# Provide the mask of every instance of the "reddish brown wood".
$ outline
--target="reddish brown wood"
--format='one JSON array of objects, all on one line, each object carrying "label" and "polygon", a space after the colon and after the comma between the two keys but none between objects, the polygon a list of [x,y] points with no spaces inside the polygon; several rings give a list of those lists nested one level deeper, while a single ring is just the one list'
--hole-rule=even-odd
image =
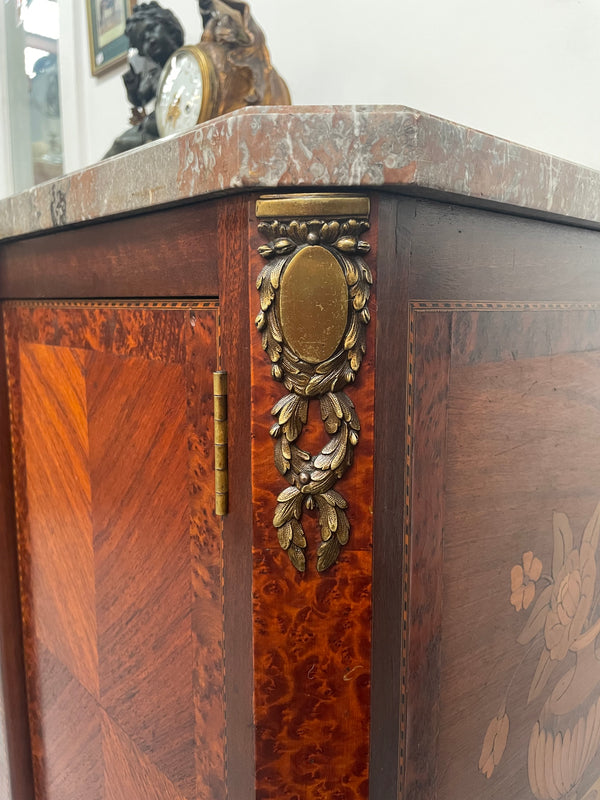
[{"label": "reddish brown wood", "polygon": [[295,574],[286,553],[275,550],[256,550],[254,556],[255,697],[257,763],[256,798],[303,797],[309,786],[312,797],[345,800],[368,797],[370,630],[371,617],[370,584],[371,559],[368,550],[349,550],[340,561],[338,573],[325,576]]},{"label": "reddish brown wood", "polygon": [[49,348],[42,345],[21,343],[20,359],[24,447],[25,451],[28,513],[26,530],[22,529],[22,543],[28,552],[30,568],[25,577],[25,588],[30,606],[33,635],[50,650],[93,697],[98,699],[98,664],[94,576],[94,557],[85,372],[88,366],[85,352],[63,348]]},{"label": "reddish brown wood", "polygon": [[0,339],[0,553],[0,649],[0,739],[4,743],[0,757],[0,790],[5,792],[7,800],[33,800],[33,782],[24,673],[23,646],[18,580],[17,539],[14,507],[7,383],[3,321],[0,321],[2,332]]},{"label": "reddish brown wood", "polygon": [[[215,517],[213,388],[213,372],[218,368],[218,354],[214,346],[219,335],[219,314],[191,313],[186,330],[186,362],[185,366],[187,409],[190,521],[193,601],[191,617],[192,631],[193,693],[195,724],[194,749],[197,798],[211,797],[215,800],[225,800],[227,771],[226,694],[224,594],[225,586],[222,519]],[[173,722],[176,740],[178,722],[175,718]]]},{"label": "reddish brown wood", "polygon": [[411,349],[409,360],[413,381],[409,396],[408,431],[408,453],[409,465],[407,498],[409,523],[406,532],[409,564],[407,577],[410,590],[407,637],[407,656],[404,679],[406,683],[406,735],[403,796],[410,800],[436,796],[438,775],[437,764],[437,742],[439,727],[439,702],[438,693],[441,665],[442,596],[440,574],[443,563],[444,489],[448,380],[449,376],[452,314],[443,312],[436,314],[417,314],[411,318]]},{"label": "reddish brown wood", "polygon": [[36,704],[32,708],[39,734],[37,785],[36,798],[44,799],[79,800],[84,797],[94,800],[104,800],[105,794],[100,710],[95,699],[60,661],[37,639],[36,646],[37,663],[34,678]]},{"label": "reddish brown wood", "polygon": [[24,655],[24,660],[31,756],[35,798],[45,800],[41,778],[44,770],[44,743],[40,716],[37,711],[42,705],[39,683],[32,674],[32,665],[36,664],[38,657],[37,641],[35,633],[31,595],[31,566],[28,521],[28,511],[23,424],[23,401],[20,376],[20,347],[18,329],[18,318],[14,309],[8,309],[5,305],[3,315],[10,408],[11,441],[13,455],[15,516],[16,520]]},{"label": "reddish brown wood", "polygon": [[[543,623],[540,635],[526,646],[517,642],[533,606],[517,611],[511,605],[511,570],[528,551],[540,559],[545,576],[535,587],[536,599],[552,579],[553,513],[564,512],[574,533],[573,546],[579,551],[582,535],[600,499],[595,466],[600,425],[600,389],[599,374],[600,329],[597,311],[559,310],[510,306],[484,311],[419,305],[414,314],[414,404],[412,436],[409,621],[407,691],[407,760],[404,797],[452,799],[466,795],[491,800],[564,795],[556,789],[540,789],[540,781],[553,785],[557,760],[542,756],[533,767],[528,743],[537,723],[546,731],[538,746],[550,736],[572,752],[562,768],[565,775],[586,757],[584,744],[562,744],[582,716],[593,720],[598,696],[593,658],[568,712],[549,712],[549,697],[563,676],[563,697],[579,655],[555,656],[555,668],[538,697],[528,698],[540,655],[548,640]],[[507,714],[510,721],[506,749],[496,741],[494,762],[483,746],[488,725]],[[578,796],[584,797],[600,776],[590,743],[588,749],[589,765],[578,773]],[[594,611],[582,629],[593,627]]]},{"label": "reddish brown wood", "polygon": [[[308,786],[312,798],[343,800],[368,797],[368,769],[370,713],[373,468],[374,337],[376,326],[376,301],[371,304],[372,321],[368,328],[367,353],[354,386],[346,390],[356,407],[362,425],[353,465],[336,486],[349,501],[350,541],[343,549],[337,563],[325,574],[316,573],[316,549],[320,538],[315,518],[304,512],[308,543],[307,572],[299,574],[279,545],[272,521],[278,494],[288,485],[275,468],[270,434],[272,406],[287,390],[271,378],[270,363],[262,349],[260,335],[252,331],[252,441],[254,549],[254,641],[257,798],[306,797]],[[253,318],[259,307],[255,279],[264,264],[255,251],[262,242],[255,230],[251,240],[250,300]],[[299,442],[313,451],[324,437],[319,413],[313,413]]]},{"label": "reddish brown wood", "polygon": [[[573,546],[579,550],[582,534],[600,498],[595,465],[600,424],[600,330],[595,312],[523,312],[503,340],[506,350],[500,357],[487,332],[504,324],[501,311],[484,314],[456,312],[452,370],[449,391],[447,493],[447,511],[444,534],[444,621],[442,631],[444,666],[440,678],[441,713],[440,718],[440,798],[454,798],[459,785],[482,798],[531,796],[529,739],[538,718],[546,730],[564,735],[583,713],[588,714],[598,695],[597,688],[581,692],[581,706],[561,718],[540,710],[558,681],[576,661],[574,652],[555,660],[555,670],[540,696],[528,702],[528,695],[546,636],[542,635],[525,647],[516,642],[533,607],[519,611],[511,606],[511,569],[522,562],[523,553],[531,552],[542,561],[544,576],[535,586],[536,598],[552,578],[553,512],[566,513],[574,536]],[[488,779],[478,771],[478,764],[486,728],[504,709],[511,721],[507,748]],[[600,775],[596,759],[585,773],[576,793],[582,797]],[[588,678],[594,679],[594,666],[589,667]],[[580,757],[583,747],[574,748]]]},{"label": "reddish brown wood", "polygon": [[[124,306],[115,302],[91,308],[19,305],[7,310],[16,451],[25,623],[34,757],[38,798],[82,797],[81,788],[88,780],[100,798],[144,796],[144,785],[171,786],[163,798],[225,798],[225,772],[221,523],[212,512],[212,372],[216,365],[217,309],[214,303]],[[76,714],[86,730],[71,737],[65,718]],[[106,785],[98,783],[97,773],[106,777]]]},{"label": "reddish brown wood", "polygon": [[[216,310],[138,308],[9,309],[9,356],[23,583],[22,613],[30,678],[31,738],[40,798],[82,796],[82,775],[69,766],[82,757],[89,766],[88,794],[119,798],[230,798],[367,797],[404,798],[518,800],[530,797],[526,747],[542,705],[526,702],[537,653],[528,654],[510,689],[510,736],[503,758],[488,779],[477,769],[486,727],[498,710],[523,649],[516,641],[524,617],[510,606],[510,570],[529,548],[550,564],[552,512],[567,513],[578,543],[597,502],[598,374],[600,311],[529,306],[526,301],[600,301],[598,233],[435,202],[383,195],[368,240],[378,243],[378,312],[369,328],[369,351],[352,394],[363,426],[355,464],[339,486],[350,501],[352,535],[338,565],[322,577],[313,573],[317,526],[311,528],[309,572],[301,578],[279,547],[271,521],[276,494],[286,486],[273,465],[270,407],[280,396],[253,325],[258,295],[247,277],[259,268],[252,196],[242,196],[5,243],[0,253],[0,290],[6,296],[221,296],[221,360],[230,384],[231,501],[222,536],[212,513],[210,374],[216,363]],[[402,582],[407,385],[415,379],[411,415],[410,585]],[[9,640],[19,650],[9,502],[6,550]],[[21,698],[5,690],[5,709],[22,727],[11,729],[12,764],[27,760]],[[408,300],[414,303],[416,371],[407,370]],[[322,426],[314,414],[303,439],[312,450],[322,443]],[[401,664],[404,601],[409,615],[408,665]],[[130,414],[118,436],[103,420],[117,418],[126,404]],[[581,800],[598,776],[590,765],[577,791]],[[10,661],[5,686],[19,685],[19,661]],[[456,305],[456,300],[499,304],[482,309]],[[124,588],[113,604],[108,596],[113,583]],[[571,651],[555,677],[577,662]],[[11,472],[6,461],[0,483],[7,487]],[[136,658],[146,647],[159,655]],[[69,749],[70,731],[81,746]],[[446,334],[452,317],[452,351]]]},{"label": "reddish brown wood", "polygon": [[105,796],[111,800],[186,800],[169,780],[133,742],[111,718],[100,709],[103,743]]},{"label": "reddish brown wood", "polygon": [[218,219],[222,334],[221,339],[221,368],[227,371],[229,399],[228,409],[229,453],[229,512],[223,520],[224,595],[224,624],[226,665],[225,684],[227,703],[227,781],[228,797],[238,800],[253,800],[255,772],[253,697],[254,693],[252,623],[252,493],[251,489],[252,475],[250,444],[250,327],[248,303],[248,234],[250,202],[246,194],[232,199],[220,206]]},{"label": "reddish brown wood", "polygon": [[[194,743],[194,707],[189,667],[193,662],[191,627],[190,512],[188,500],[185,404],[181,402],[186,395],[183,365],[139,360],[126,360],[93,354],[87,372],[90,480],[94,493],[93,504],[95,583],[100,703],[105,710],[184,796],[193,796],[195,784]],[[115,587],[123,587],[119,597],[115,597]],[[119,420],[119,424],[107,425],[109,419]]]},{"label": "reddish brown wood", "polygon": [[0,250],[0,293],[4,298],[109,297],[138,297],[217,296],[216,226],[217,202],[198,204],[127,218],[5,243]]}]

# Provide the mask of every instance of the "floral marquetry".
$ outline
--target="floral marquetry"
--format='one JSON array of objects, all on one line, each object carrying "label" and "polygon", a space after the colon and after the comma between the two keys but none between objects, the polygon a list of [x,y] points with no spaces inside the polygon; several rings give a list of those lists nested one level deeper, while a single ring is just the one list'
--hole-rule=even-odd
[{"label": "floral marquetry", "polygon": [[500,761],[505,750],[509,731],[509,718],[503,707],[490,723],[486,732],[479,761],[479,769],[489,778],[492,774],[496,766]]},{"label": "floral marquetry", "polygon": [[523,554],[522,565],[518,564],[513,567],[511,571],[511,603],[515,608],[516,611],[526,610],[531,604],[535,596],[535,586],[541,575],[542,569],[542,563],[539,558],[535,557],[531,551],[529,551]]},{"label": "floral marquetry", "polygon": [[[550,691],[531,733],[528,756],[528,767],[531,790],[538,800],[560,800],[579,784],[587,767],[596,755],[600,741],[600,661],[596,658],[595,643],[600,633],[600,619],[594,619],[592,608],[596,586],[596,556],[600,535],[600,502],[586,527],[579,547],[574,546],[574,538],[568,518],[562,513],[554,513],[552,576],[544,579],[547,584],[539,596],[518,639],[520,644],[534,646],[538,641],[543,645],[529,691],[529,702],[535,701],[548,687]],[[524,609],[528,609],[535,593],[535,583],[542,577],[542,563],[529,551],[523,554],[523,567],[513,567],[511,572],[512,602],[516,607],[515,596]],[[479,768],[489,778],[503,753],[508,735],[508,719],[506,715],[492,722],[484,738]],[[565,660],[570,651],[576,655],[575,666],[557,678],[557,669]],[[522,585],[514,587],[517,577]]]},{"label": "floral marquetry", "polygon": [[596,448],[600,433],[600,329],[596,310],[567,310],[542,303],[525,307],[497,304],[475,309],[464,303],[418,303],[412,310],[409,346],[412,387],[408,397],[410,437],[407,447],[407,567],[405,590],[410,603],[406,632],[406,720],[404,796],[444,800],[473,796],[479,800],[597,800],[600,787],[600,502]]}]

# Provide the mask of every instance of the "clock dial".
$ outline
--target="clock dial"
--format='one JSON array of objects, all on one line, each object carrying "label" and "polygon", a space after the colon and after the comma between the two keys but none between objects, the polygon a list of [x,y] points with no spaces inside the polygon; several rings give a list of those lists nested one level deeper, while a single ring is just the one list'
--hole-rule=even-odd
[{"label": "clock dial", "polygon": [[208,87],[206,87],[200,62],[192,50],[183,48],[174,53],[164,67],[158,91],[155,110],[157,124],[160,135],[165,136],[186,131],[190,129],[200,121],[204,94]]}]

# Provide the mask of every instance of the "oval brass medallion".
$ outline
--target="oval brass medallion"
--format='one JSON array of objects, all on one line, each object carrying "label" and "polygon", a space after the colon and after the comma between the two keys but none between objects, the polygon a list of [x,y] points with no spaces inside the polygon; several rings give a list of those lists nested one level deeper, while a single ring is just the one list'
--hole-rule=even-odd
[{"label": "oval brass medallion", "polygon": [[295,353],[306,362],[315,364],[326,360],[335,352],[345,332],[348,316],[348,289],[343,271],[336,257],[322,246],[307,246],[298,252],[291,260],[284,272],[282,280],[279,300],[280,320],[284,338]]}]

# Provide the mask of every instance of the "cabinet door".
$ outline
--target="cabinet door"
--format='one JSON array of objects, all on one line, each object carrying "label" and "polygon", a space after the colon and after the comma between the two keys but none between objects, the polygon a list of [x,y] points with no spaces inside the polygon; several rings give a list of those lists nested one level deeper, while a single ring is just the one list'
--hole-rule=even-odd
[{"label": "cabinet door", "polygon": [[411,306],[411,326],[409,418],[411,436],[407,494],[410,516],[406,532],[407,561],[404,582],[408,608],[405,642],[407,665],[403,678],[407,700],[405,796],[410,798],[510,800],[597,800],[600,790],[600,588],[596,573],[600,540],[600,489],[598,479],[598,443],[600,439],[600,309],[584,304],[416,302]]},{"label": "cabinet door", "polygon": [[224,699],[221,524],[214,514],[212,403],[212,372],[217,366],[218,307],[215,302],[115,302],[11,304],[4,307],[11,413],[20,571],[30,725],[37,798],[48,800],[178,800],[224,796]]}]

